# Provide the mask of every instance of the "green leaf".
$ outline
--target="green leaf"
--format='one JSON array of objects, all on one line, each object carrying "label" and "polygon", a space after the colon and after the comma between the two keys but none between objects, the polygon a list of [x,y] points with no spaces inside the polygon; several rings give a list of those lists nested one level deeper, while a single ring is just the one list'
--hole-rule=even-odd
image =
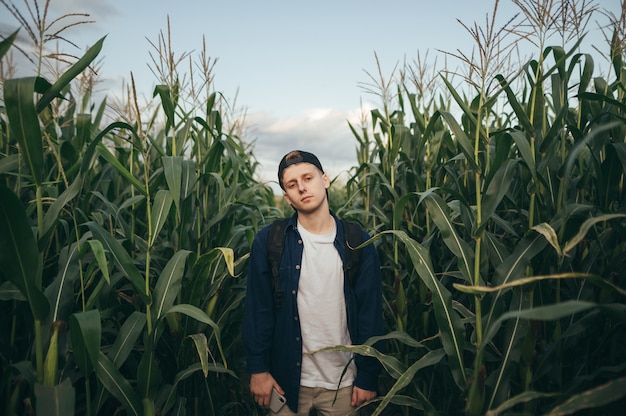
[{"label": "green leaf", "polygon": [[173,128],[175,125],[175,108],[174,104],[172,100],[171,93],[170,89],[168,85],[157,85],[154,91],[153,96],[160,95],[162,107],[167,120],[165,129]]},{"label": "green leaf", "polygon": [[216,338],[217,344],[223,364],[226,366],[226,361],[225,356],[221,342],[221,331],[219,327],[205,312],[198,308],[192,305],[186,304],[180,304],[172,307],[164,313],[165,315],[173,313],[180,313],[198,321],[199,322],[207,324],[212,327]]},{"label": "green leaf", "polygon": [[504,413],[508,410],[514,407],[519,404],[527,403],[537,399],[548,398],[553,397],[558,395],[558,393],[547,393],[532,391],[526,391],[505,401],[501,404],[496,409],[492,409],[486,412],[484,416],[497,416]]},{"label": "green leaf", "polygon": [[119,330],[116,338],[107,355],[113,364],[118,368],[125,362],[140,336],[147,321],[146,314],[135,310],[124,322],[122,326]]},{"label": "green leaf", "polygon": [[35,382],[34,387],[34,396],[36,399],[36,414],[40,415],[61,416],[71,415],[75,414],[75,408],[76,394],[70,378],[67,378],[58,385],[48,387]]},{"label": "green leaf", "polygon": [[150,235],[151,237],[147,246],[152,247],[158,235],[166,221],[172,204],[172,196],[169,190],[159,190],[156,195],[152,207],[152,221],[151,223],[152,227]]},{"label": "green leaf", "polygon": [[455,381],[460,388],[465,389],[467,378],[464,365],[464,324],[453,308],[451,292],[439,281],[433,270],[428,250],[412,239],[404,231],[394,230],[383,232],[372,238],[372,240],[383,234],[393,233],[405,246],[411,259],[413,266],[426,286],[432,293],[435,317],[439,327],[442,343],[448,357],[449,368]]},{"label": "green leaf", "polygon": [[95,309],[89,311],[76,313],[70,316],[69,323],[74,356],[75,361],[85,376],[89,376],[98,364],[101,341],[101,322],[99,310]]},{"label": "green leaf", "polygon": [[104,248],[102,244],[99,240],[87,240],[90,246],[96,260],[98,264],[99,269],[107,283],[110,284],[110,277],[108,267],[108,262],[107,262]]},{"label": "green leaf", "polygon": [[183,157],[179,156],[163,156],[162,158],[164,173],[170,194],[176,206],[177,216],[180,216],[180,208],[182,177]]},{"label": "green leaf", "polygon": [[78,176],[70,186],[57,197],[44,216],[42,235],[46,235],[55,224],[61,212],[66,205],[76,197],[82,188],[83,183],[82,176]]},{"label": "green leaf", "polygon": [[494,284],[501,285],[525,275],[525,268],[534,256],[541,252],[545,246],[546,240],[537,235],[523,239],[516,245],[514,250],[496,269],[494,273]]},{"label": "green leaf", "polygon": [[392,378],[397,379],[406,371],[406,366],[396,358],[390,355],[386,355],[370,345],[364,345],[340,345],[322,348],[322,349],[309,352],[308,354],[315,354],[319,352],[330,351],[343,352],[347,352],[375,358],[381,363],[385,370]]},{"label": "green leaf", "polygon": [[19,29],[18,29],[10,35],[1,41],[0,42],[0,60],[3,60],[2,59],[10,49],[18,35]]},{"label": "green leaf", "polygon": [[485,228],[500,203],[509,190],[513,182],[517,177],[515,170],[517,166],[517,161],[508,159],[504,162],[496,172],[489,182],[487,189],[483,196],[482,205],[482,223],[480,228],[476,231],[475,235],[480,235],[481,231]]},{"label": "green leaf", "polygon": [[98,142],[97,149],[98,154],[102,157],[118,171],[125,178],[138,190],[143,194],[146,195],[147,193],[142,183],[137,180],[119,161],[105,146]]},{"label": "green leaf", "polygon": [[18,301],[27,301],[27,300],[22,293],[13,283],[9,281],[5,281],[0,284],[0,300],[3,301],[15,300]]},{"label": "green leaf", "polygon": [[516,93],[511,90],[509,82],[501,75],[499,74],[494,77],[497,79],[507,95],[508,101],[511,106],[524,130],[530,134],[534,131],[532,123],[530,119],[517,99]]},{"label": "green leaf", "polygon": [[450,218],[451,217],[448,206],[438,194],[428,191],[421,197],[424,202],[433,221],[439,230],[446,245],[457,258],[460,270],[468,283],[473,282],[473,264],[474,252],[465,240],[460,238],[453,225]]},{"label": "green leaf", "polygon": [[573,396],[563,403],[553,408],[547,415],[550,416],[558,416],[567,415],[581,411],[584,409],[590,409],[597,408],[621,399],[626,396],[626,377],[621,377]]},{"label": "green leaf", "polygon": [[474,159],[474,152],[473,145],[466,134],[450,112],[437,111],[433,118],[439,113],[451,129],[455,139],[460,146],[466,160],[476,172],[482,172],[482,169],[479,167]]},{"label": "green leaf", "polygon": [[123,376],[117,368],[107,357],[101,350],[99,353],[98,365],[96,371],[98,378],[102,384],[120,403],[131,415],[142,416],[142,406],[140,398],[135,392],[129,382]]},{"label": "green leaf", "polygon": [[149,305],[151,302],[151,298],[150,294],[145,292],[145,283],[142,278],[140,273],[129,254],[124,248],[119,241],[118,241],[95,222],[90,221],[86,223],[95,238],[101,242],[105,249],[109,252],[117,266],[133,285],[144,302]]},{"label": "green leaf", "polygon": [[201,363],[203,373],[206,379],[208,375],[209,367],[209,354],[208,341],[206,335],[203,333],[198,333],[196,334],[192,334],[187,337],[192,340],[194,344],[199,358]]},{"label": "green leaf", "polygon": [[19,154],[15,153],[16,154],[12,154],[5,156],[0,159],[0,174],[5,174],[15,172],[17,173],[19,166],[20,159]]},{"label": "green leaf", "polygon": [[398,392],[411,383],[418,371],[422,369],[436,364],[442,360],[446,353],[443,349],[440,349],[429,352],[421,358],[413,363],[395,382],[371,416],[379,416],[389,403],[390,404],[391,400]]},{"label": "green leaf", "polygon": [[181,196],[183,199],[187,198],[194,190],[198,178],[197,171],[196,162],[191,160],[183,160],[182,173]]},{"label": "green leaf", "polygon": [[28,301],[35,320],[43,320],[49,312],[49,303],[37,282],[41,282],[41,262],[37,244],[23,207],[13,192],[4,186],[0,186],[0,270],[20,291]]},{"label": "green leaf", "polygon": [[51,305],[50,324],[58,320],[67,321],[69,316],[74,310],[75,305],[74,296],[74,283],[77,279],[80,271],[78,264],[80,243],[73,243],[68,246],[63,247],[60,252],[58,262],[58,270],[57,275],[53,282],[46,287],[44,292]]},{"label": "green leaf", "polygon": [[44,108],[68,86],[70,85],[71,81],[87,68],[100,52],[106,36],[99,40],[75,63],[52,85],[41,98],[37,104],[37,113],[41,112]]},{"label": "green leaf", "polygon": [[152,306],[155,320],[160,319],[163,314],[173,306],[174,302],[179,294],[184,273],[185,263],[187,258],[191,252],[187,250],[180,250],[173,255],[164,268],[157,282],[153,292],[153,301]]},{"label": "green leaf", "polygon": [[[186,379],[198,371],[201,371],[202,369],[201,363],[193,363],[187,368],[182,370],[177,373],[173,385],[171,390],[170,388],[169,394],[162,408],[163,409],[162,414],[170,414],[169,412],[174,403],[178,386],[180,382]],[[230,370],[225,369],[225,368],[218,364],[209,365],[210,370],[215,372],[228,374],[235,378],[237,378],[236,374]]]},{"label": "green leaf", "polygon": [[488,346],[504,321],[508,319],[514,319],[518,318],[542,321],[550,321],[573,315],[587,310],[596,307],[596,304],[584,301],[566,301],[560,303],[532,308],[519,311],[514,311],[508,312],[502,315],[491,325],[485,328],[485,332],[481,348]]},{"label": "green leaf", "polygon": [[563,248],[563,252],[567,253],[573,249],[586,235],[590,228],[594,225],[600,222],[604,222],[616,218],[625,218],[626,214],[607,214],[587,219],[581,226],[577,234],[568,241]]},{"label": "green leaf", "polygon": [[37,186],[41,186],[42,181],[43,159],[43,144],[39,118],[35,109],[34,101],[35,85],[37,81],[37,77],[30,77],[28,78],[8,79],[4,81],[4,101],[7,115],[11,129],[20,146],[20,149],[27,164],[33,179]]}]

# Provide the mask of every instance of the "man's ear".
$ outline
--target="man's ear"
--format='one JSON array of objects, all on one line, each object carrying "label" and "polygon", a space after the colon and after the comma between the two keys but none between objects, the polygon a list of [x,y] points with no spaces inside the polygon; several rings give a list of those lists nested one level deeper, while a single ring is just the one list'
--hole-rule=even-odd
[{"label": "man's ear", "polygon": [[330,185],[330,179],[324,172],[322,176],[325,189],[328,189]]}]

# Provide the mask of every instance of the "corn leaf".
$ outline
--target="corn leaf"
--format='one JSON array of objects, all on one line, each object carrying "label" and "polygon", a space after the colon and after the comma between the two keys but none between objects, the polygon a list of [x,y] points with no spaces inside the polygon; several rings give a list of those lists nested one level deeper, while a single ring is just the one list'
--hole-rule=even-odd
[{"label": "corn leaf", "polygon": [[153,292],[153,302],[152,306],[154,314],[154,318],[157,320],[163,316],[164,312],[170,309],[173,305],[176,298],[179,294],[184,273],[185,263],[187,258],[191,252],[187,250],[180,250],[173,255],[164,268],[157,282]]},{"label": "corn leaf", "polygon": [[108,284],[110,284],[110,276],[104,248],[102,244],[99,240],[88,240],[88,244],[89,244],[99,268],[102,275]]},{"label": "corn leaf", "polygon": [[428,251],[404,232],[398,230],[384,231],[380,235],[390,233],[394,234],[405,246],[411,259],[413,266],[426,286],[432,293],[435,316],[441,333],[442,344],[447,355],[451,372],[455,381],[460,388],[465,389],[467,378],[465,371],[463,354],[464,348],[464,325],[452,306],[452,297],[450,293],[435,276]]},{"label": "corn leaf", "polygon": [[35,319],[43,320],[49,312],[49,303],[37,282],[41,282],[41,261],[36,241],[30,226],[24,209],[14,193],[5,187],[0,186],[0,270],[20,291],[27,300]]},{"label": "corn leaf", "polygon": [[150,235],[151,237],[148,243],[149,247],[153,246],[159,234],[167,219],[173,201],[172,196],[169,190],[162,190],[157,191],[152,207],[152,220],[151,224],[152,228]]},{"label": "corn leaf", "polygon": [[146,314],[135,310],[124,322],[120,329],[116,338],[108,353],[108,357],[116,368],[120,368],[126,360],[131,352],[135,347],[136,343],[144,329],[146,322]]},{"label": "corn leaf", "polygon": [[98,154],[102,157],[116,169],[126,179],[130,182],[143,194],[147,194],[146,190],[143,184],[136,179],[118,160],[105,146],[99,143],[97,146],[97,150]]},{"label": "corn leaf", "polygon": [[60,93],[82,72],[90,65],[100,52],[106,36],[100,39],[91,47],[87,51],[87,52],[64,73],[59,78],[45,93],[41,98],[37,104],[37,113],[41,112],[47,105],[51,103],[54,98],[59,96]]},{"label": "corn leaf", "polygon": [[573,249],[586,235],[590,228],[597,223],[602,222],[608,221],[612,219],[619,218],[625,218],[626,214],[607,214],[587,219],[581,226],[577,234],[568,241],[563,248],[563,252],[567,253]]},{"label": "corn leaf", "polygon": [[561,404],[553,408],[547,415],[550,416],[559,416],[572,414],[587,409],[597,408],[621,399],[626,396],[626,377],[621,377],[573,396]]},{"label": "corn leaf", "polygon": [[43,158],[43,144],[39,118],[35,109],[34,100],[35,87],[37,80],[36,76],[27,78],[9,79],[4,81],[4,99],[6,111],[10,126],[16,139],[20,145],[20,149],[31,173],[33,181],[40,187],[42,180]]},{"label": "corn leaf", "polygon": [[76,394],[70,378],[66,378],[64,381],[54,386],[44,386],[38,383],[34,384],[34,395],[36,399],[36,414],[41,415],[62,416],[75,414],[75,400]]},{"label": "corn leaf", "polygon": [[385,408],[390,404],[391,398],[414,380],[415,375],[419,370],[436,364],[441,361],[446,354],[443,349],[440,349],[429,352],[421,358],[413,363],[395,382],[371,416],[379,416]]},{"label": "corn leaf", "polygon": [[95,222],[90,221],[86,223],[95,238],[99,240],[112,257],[115,263],[122,272],[135,287],[138,293],[146,304],[151,304],[151,295],[145,292],[145,285],[140,273],[129,254],[124,248],[119,241],[118,241]]},{"label": "corn leaf", "polygon": [[76,313],[70,316],[69,322],[71,339],[73,347],[74,359],[81,370],[86,377],[92,373],[98,364],[101,341],[101,322],[99,310],[95,309],[87,311]]},{"label": "corn leaf", "polygon": [[63,248],[59,255],[57,275],[53,282],[46,287],[44,292],[50,303],[52,308],[50,316],[50,324],[58,320],[67,321],[68,317],[74,304],[74,285],[79,275],[79,270],[78,261],[80,244],[74,243]]},{"label": "corn leaf", "polygon": [[451,222],[449,208],[440,196],[431,190],[423,194],[422,199],[431,215],[433,221],[439,230],[446,245],[457,258],[460,270],[468,283],[473,282],[473,274],[472,269],[474,253],[470,246],[459,236]]},{"label": "corn leaf", "polygon": [[120,403],[127,411],[130,415],[142,416],[142,407],[140,398],[133,389],[130,383],[124,377],[118,369],[104,353],[100,350],[96,372],[98,378],[102,384]]},{"label": "corn leaf", "polygon": [[198,308],[192,305],[186,304],[180,304],[172,307],[164,313],[165,315],[173,313],[181,313],[185,315],[202,323],[209,325],[213,329],[222,361],[226,367],[226,360],[221,341],[221,331],[219,327],[205,312]]},{"label": "corn leaf", "polygon": [[181,191],[182,181],[183,157],[179,156],[164,156],[161,158],[163,166],[165,178],[172,198],[176,207],[177,216],[180,216],[180,209]]},{"label": "corn leaf", "polygon": [[0,42],[0,60],[3,60],[2,59],[10,49],[18,35],[19,29],[18,29],[1,41]]},{"label": "corn leaf", "polygon": [[493,324],[485,328],[485,333],[482,346],[483,350],[489,344],[499,329],[501,325],[505,320],[518,318],[542,321],[550,321],[573,315],[596,307],[595,303],[583,301],[566,301],[564,302],[517,311],[508,312],[500,316]]},{"label": "corn leaf", "polygon": [[209,376],[208,375],[209,369],[209,354],[208,341],[206,335],[203,333],[199,333],[195,334],[192,334],[188,336],[193,342],[195,346],[199,359],[200,359],[202,371],[205,377]]},{"label": "corn leaf", "polygon": [[59,195],[52,204],[44,216],[42,235],[46,235],[53,227],[58,219],[61,212],[67,204],[77,196],[82,188],[83,180],[81,176],[80,176],[75,179],[73,183]]}]

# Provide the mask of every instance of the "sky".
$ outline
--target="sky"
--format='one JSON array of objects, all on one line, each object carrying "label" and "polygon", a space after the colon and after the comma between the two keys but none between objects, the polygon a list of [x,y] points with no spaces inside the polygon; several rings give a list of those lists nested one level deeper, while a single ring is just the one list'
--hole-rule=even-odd
[{"label": "sky", "polygon": [[[316,153],[332,179],[356,165],[356,144],[348,125],[348,121],[359,127],[362,113],[380,107],[380,98],[366,90],[363,85],[371,82],[370,75],[378,75],[377,59],[385,78],[395,74],[404,63],[426,58],[434,63],[455,60],[444,52],[462,51],[470,55],[475,42],[457,19],[469,26],[484,26],[485,19],[493,13],[494,0],[439,0],[435,1],[397,0],[390,2],[363,0],[220,0],[107,0],[50,0],[50,19],[68,13],[88,13],[95,22],[70,28],[63,34],[84,50],[106,35],[101,55],[101,93],[115,95],[133,73],[139,94],[149,99],[158,80],[149,68],[155,51],[150,42],[157,43],[160,33],[166,34],[169,17],[173,51],[178,58],[187,53],[197,57],[203,47],[203,35],[207,54],[215,60],[213,88],[246,114],[246,141],[253,144],[253,154],[260,164],[259,179],[273,182],[279,159],[290,150],[299,149]],[[500,0],[497,15],[500,26],[519,12],[511,0]],[[0,4],[0,34],[5,37],[15,29],[16,22]],[[588,25],[588,43],[604,43],[597,16]],[[600,0],[600,8],[619,16],[622,0]],[[15,0],[14,4],[23,10],[23,0]],[[277,191],[276,183],[270,185]]]}]

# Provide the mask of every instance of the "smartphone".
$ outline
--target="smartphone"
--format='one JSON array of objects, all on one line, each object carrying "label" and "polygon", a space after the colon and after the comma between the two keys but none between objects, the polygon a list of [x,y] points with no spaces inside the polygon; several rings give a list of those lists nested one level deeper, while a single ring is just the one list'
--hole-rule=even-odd
[{"label": "smartphone", "polygon": [[285,397],[279,393],[274,387],[272,393],[270,400],[270,405],[269,407],[272,412],[278,412],[285,405],[286,401]]}]

